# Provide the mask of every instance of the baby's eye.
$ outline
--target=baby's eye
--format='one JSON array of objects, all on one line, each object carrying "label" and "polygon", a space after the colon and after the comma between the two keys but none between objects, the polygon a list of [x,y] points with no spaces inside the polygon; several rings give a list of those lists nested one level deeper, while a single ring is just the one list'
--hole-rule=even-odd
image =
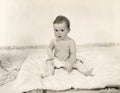
[{"label": "baby's eye", "polygon": [[63,32],[65,30],[62,29],[61,31]]},{"label": "baby's eye", "polygon": [[58,32],[58,30],[54,30],[57,32]]}]

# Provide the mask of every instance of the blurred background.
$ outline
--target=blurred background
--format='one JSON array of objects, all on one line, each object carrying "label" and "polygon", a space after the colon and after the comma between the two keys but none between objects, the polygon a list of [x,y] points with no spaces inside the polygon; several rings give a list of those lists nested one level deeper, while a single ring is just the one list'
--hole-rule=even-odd
[{"label": "blurred background", "polygon": [[81,45],[91,43],[107,43],[111,42],[118,43],[120,42],[120,2],[119,0],[0,0],[0,46],[19,46],[40,45],[48,45],[52,38],[54,38],[53,26],[52,23],[56,16],[61,15],[63,15],[69,18],[71,22],[71,31],[69,34],[76,42],[76,44]]}]

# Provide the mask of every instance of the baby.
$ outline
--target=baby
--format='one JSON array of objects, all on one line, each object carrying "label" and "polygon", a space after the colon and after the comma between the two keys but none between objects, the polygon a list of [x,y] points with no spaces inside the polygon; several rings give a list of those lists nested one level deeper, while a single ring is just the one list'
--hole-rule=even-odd
[{"label": "baby", "polygon": [[69,19],[64,16],[60,16],[62,15],[58,16],[57,16],[53,23],[54,33],[56,38],[52,40],[47,50],[48,56],[49,57],[46,61],[47,65],[47,75],[49,76],[54,74],[54,70],[57,69],[62,68],[68,71],[69,72],[70,72],[74,69],[76,69],[80,72],[86,76],[92,76],[92,70],[94,69],[88,69],[83,63],[76,59],[76,47],[75,42],[72,38],[68,36],[68,32],[69,33],[71,29],[70,28],[70,23]]}]

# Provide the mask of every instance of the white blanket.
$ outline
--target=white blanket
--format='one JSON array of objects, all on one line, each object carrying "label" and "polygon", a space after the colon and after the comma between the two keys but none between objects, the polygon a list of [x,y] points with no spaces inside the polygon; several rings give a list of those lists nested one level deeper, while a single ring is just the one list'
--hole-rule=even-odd
[{"label": "white blanket", "polygon": [[40,76],[44,74],[45,62],[46,56],[44,55],[40,56],[39,53],[35,55],[32,55],[27,58],[23,64],[21,69],[15,82],[14,89],[15,90],[17,90],[17,92],[21,92],[28,91],[34,89],[39,89],[58,90],[64,90],[72,88],[70,87],[77,89],[87,89],[100,88],[104,88],[105,86],[112,85],[120,85],[120,58],[118,54],[114,53],[115,54],[111,53],[102,51],[97,52],[95,51],[89,52],[91,51],[85,52],[78,53],[78,57],[80,57],[85,64],[90,68],[92,67],[94,68],[93,73],[94,74],[96,74],[92,77],[87,77],[82,74],[76,70],[74,70],[70,73],[69,73],[63,69],[58,69],[55,71],[55,75],[50,77],[42,78]]}]

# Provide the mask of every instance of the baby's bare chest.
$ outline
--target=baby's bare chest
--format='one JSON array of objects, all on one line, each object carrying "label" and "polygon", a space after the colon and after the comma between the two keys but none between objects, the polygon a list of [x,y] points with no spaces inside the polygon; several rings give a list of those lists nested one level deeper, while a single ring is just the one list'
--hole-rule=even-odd
[{"label": "baby's bare chest", "polygon": [[63,43],[57,43],[55,47],[55,52],[54,53],[56,57],[60,60],[66,60],[69,56],[70,55],[69,52],[70,54],[69,44]]},{"label": "baby's bare chest", "polygon": [[55,50],[60,51],[69,51],[70,46],[68,42],[59,42],[61,43],[56,43],[55,46]]}]

